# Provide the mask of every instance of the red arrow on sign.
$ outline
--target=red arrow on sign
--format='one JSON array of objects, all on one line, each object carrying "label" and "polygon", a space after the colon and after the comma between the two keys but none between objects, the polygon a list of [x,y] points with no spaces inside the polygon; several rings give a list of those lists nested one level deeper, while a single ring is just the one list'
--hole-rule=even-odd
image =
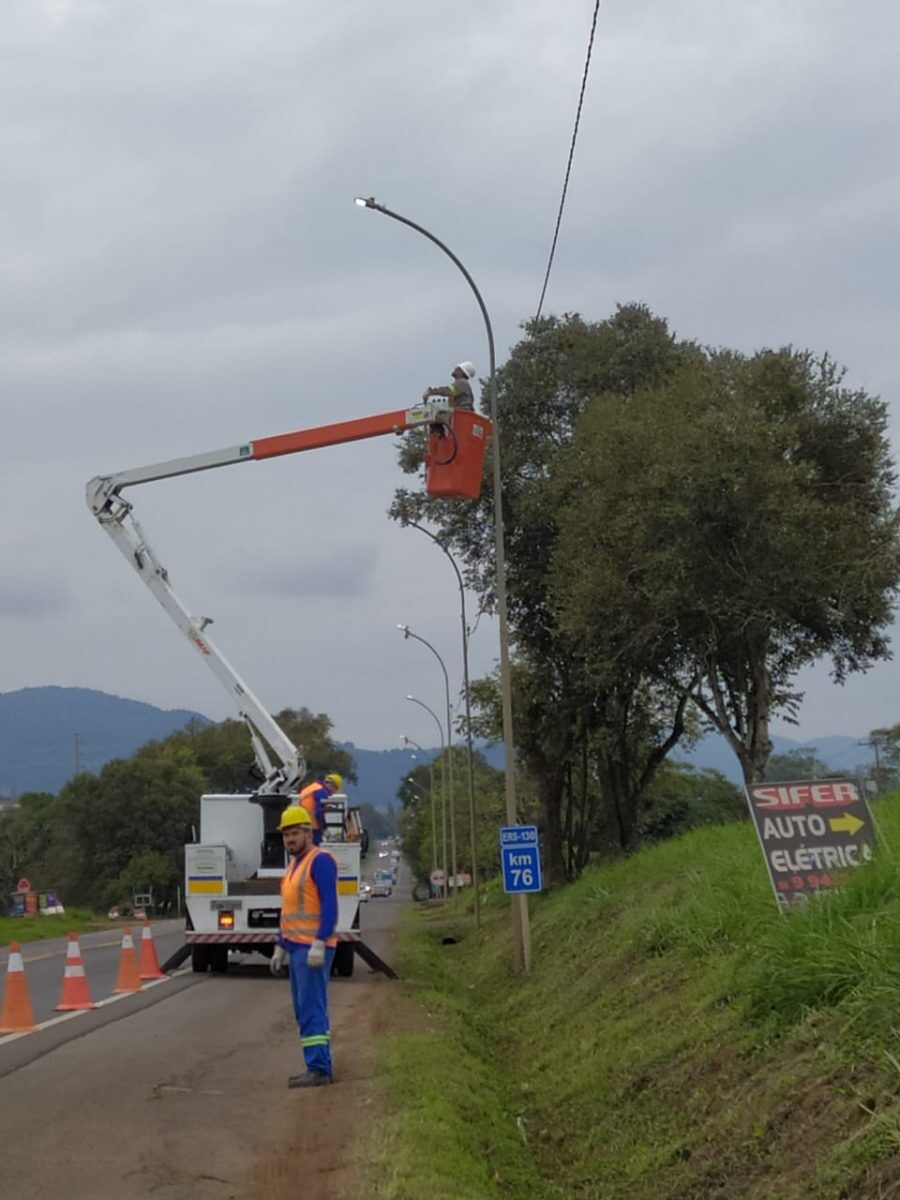
[{"label": "red arrow on sign", "polygon": [[29,892],[31,889],[30,880],[23,878],[18,881],[17,888],[17,892]]}]

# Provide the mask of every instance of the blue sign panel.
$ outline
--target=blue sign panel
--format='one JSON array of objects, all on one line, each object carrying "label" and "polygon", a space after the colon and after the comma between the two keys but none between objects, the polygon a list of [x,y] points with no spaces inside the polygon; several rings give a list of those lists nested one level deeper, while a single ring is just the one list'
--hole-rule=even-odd
[{"label": "blue sign panel", "polygon": [[500,849],[504,891],[510,893],[541,892],[541,878],[540,857],[537,826],[516,825],[500,827]]}]

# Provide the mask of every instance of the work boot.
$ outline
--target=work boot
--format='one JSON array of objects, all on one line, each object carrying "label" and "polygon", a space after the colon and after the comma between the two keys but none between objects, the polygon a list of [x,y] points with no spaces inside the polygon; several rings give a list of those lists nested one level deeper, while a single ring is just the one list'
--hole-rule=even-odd
[{"label": "work boot", "polygon": [[289,1078],[288,1085],[289,1089],[320,1086],[329,1084],[333,1081],[331,1075],[321,1072],[308,1072],[302,1075],[293,1076]]}]

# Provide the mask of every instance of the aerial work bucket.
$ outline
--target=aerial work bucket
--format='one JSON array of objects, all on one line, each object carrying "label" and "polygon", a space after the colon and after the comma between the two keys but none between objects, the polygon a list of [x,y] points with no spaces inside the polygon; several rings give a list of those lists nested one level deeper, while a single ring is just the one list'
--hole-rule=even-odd
[{"label": "aerial work bucket", "polygon": [[481,489],[486,442],[491,429],[491,422],[486,418],[464,409],[452,410],[449,424],[432,425],[425,459],[426,477],[426,491],[429,495],[449,499],[477,499]]}]

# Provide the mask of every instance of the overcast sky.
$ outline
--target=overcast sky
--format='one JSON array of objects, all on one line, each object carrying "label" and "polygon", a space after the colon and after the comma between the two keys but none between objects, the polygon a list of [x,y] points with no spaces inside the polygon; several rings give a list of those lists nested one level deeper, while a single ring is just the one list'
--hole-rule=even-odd
[{"label": "overcast sky", "polygon": [[[129,0],[5,0],[0,37],[0,401],[2,405],[0,691],[47,684],[91,687],[160,705],[231,716],[230,700],[87,513],[82,492],[89,477],[295,429],[408,406],[464,357],[488,374],[483,323],[463,279],[425,238],[352,201],[372,194],[448,241],[478,281],[493,319],[500,362],[537,304],[559,200],[594,0],[459,0],[449,7],[415,0]],[[601,319],[627,301],[644,301],[682,336],[746,350],[788,343],[834,354],[854,382],[894,403],[898,388],[897,212],[900,208],[898,6],[888,0],[750,0],[604,0],[566,210],[545,310]],[[130,493],[146,534],[190,610],[214,617],[213,639],[271,708],[302,705],[330,714],[338,737],[371,748],[437,740],[428,715],[403,700],[410,692],[439,709],[443,686],[437,662],[393,628],[404,621],[445,655],[455,693],[460,681],[458,601],[450,566],[420,533],[395,527],[384,514],[400,478],[391,437],[147,486]],[[808,673],[800,728],[775,730],[806,739],[900,721],[899,665],[887,664],[839,690],[821,669]],[[489,670],[496,656],[496,626],[483,620],[472,638],[472,673]]]}]

